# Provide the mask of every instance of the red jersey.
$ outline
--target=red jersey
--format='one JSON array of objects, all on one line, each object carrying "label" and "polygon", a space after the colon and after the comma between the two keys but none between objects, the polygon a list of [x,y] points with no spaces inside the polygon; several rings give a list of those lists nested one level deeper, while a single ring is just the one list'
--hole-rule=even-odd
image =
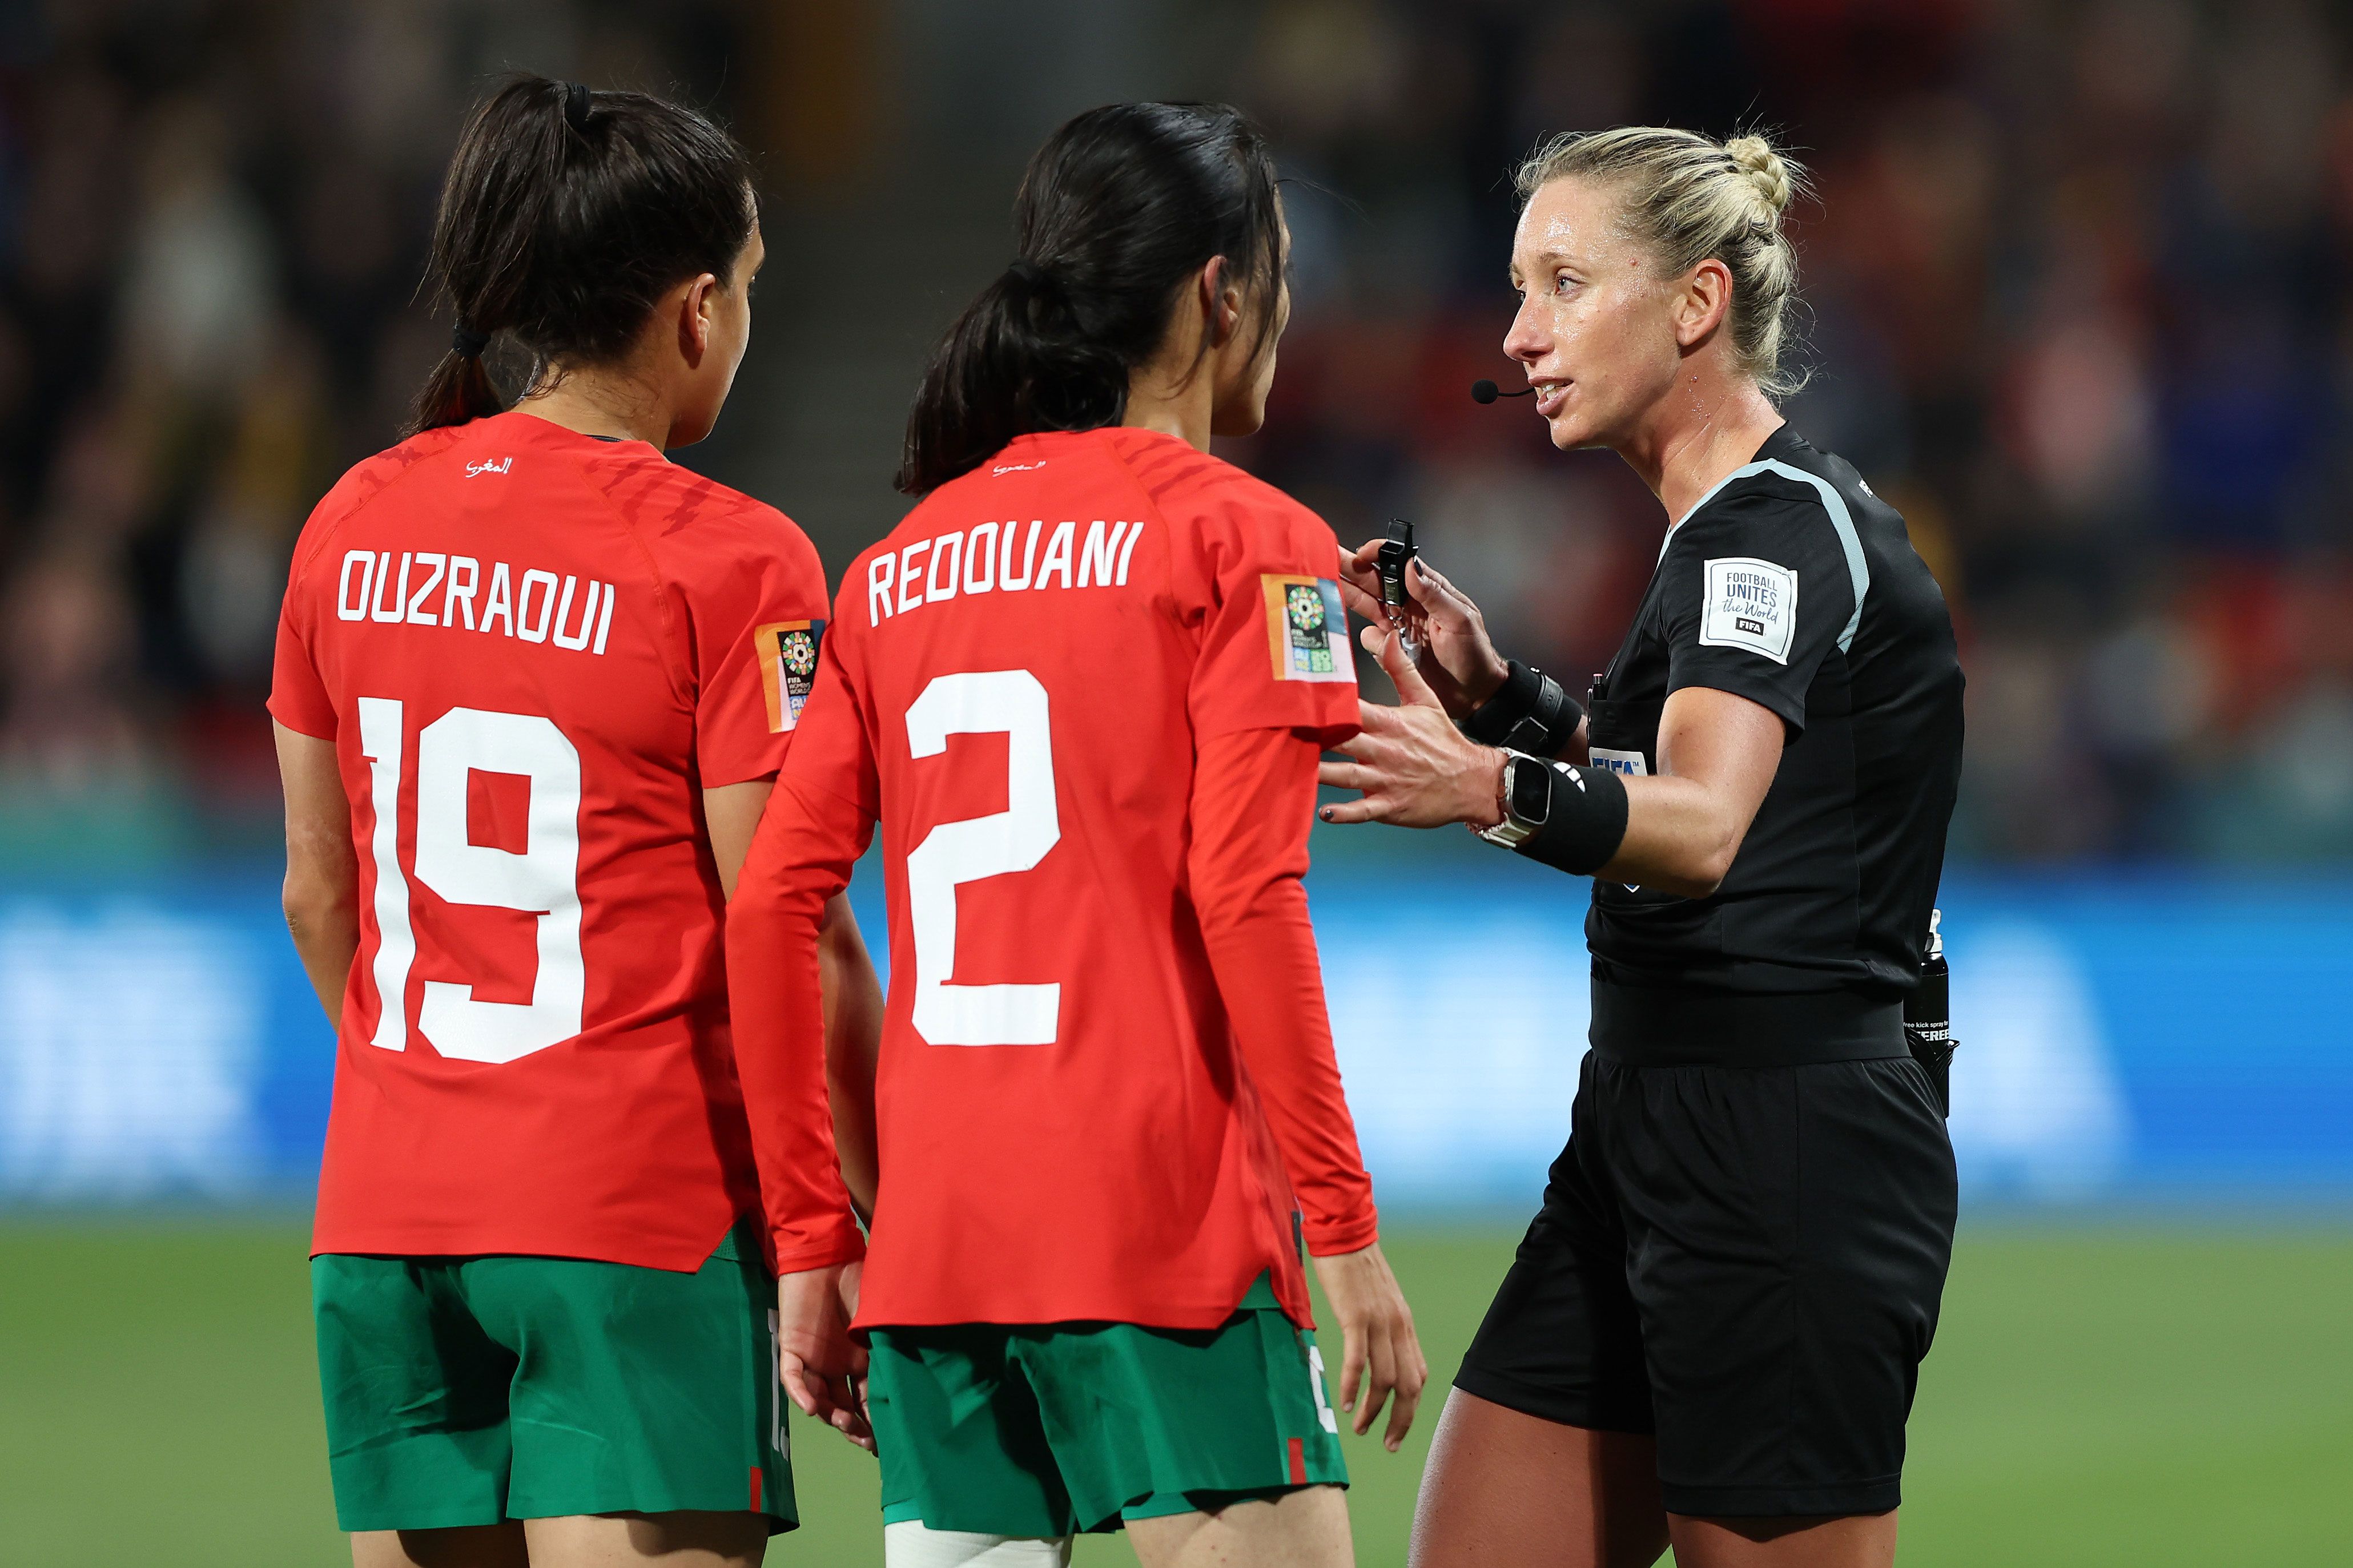
[{"label": "red jersey", "polygon": [[[929,498],[850,569],[837,604],[817,690],[740,882],[729,933],[739,1057],[757,1141],[792,1146],[807,1137],[786,1112],[810,1104],[818,912],[881,825],[890,914],[891,982],[877,1079],[881,1173],[858,1325],[1118,1321],[1192,1329],[1222,1323],[1262,1272],[1294,1321],[1310,1321],[1293,1194],[1315,1252],[1348,1251],[1375,1240],[1376,1217],[1334,1060],[1302,884],[1318,750],[1357,731],[1357,697],[1329,528],[1281,492],[1169,436],[1122,428],[1025,437]],[[822,1192],[805,1187],[767,1195],[780,1250],[831,1222]]]},{"label": "red jersey", "polygon": [[335,742],[358,862],[360,945],[344,998],[312,1248],[321,1253],[550,1255],[695,1269],[758,1194],[726,1021],[721,889],[702,825],[701,790],[774,774],[807,694],[826,613],[823,571],[806,536],[776,510],[671,464],[644,442],[607,442],[514,412],[424,433],[354,468],[317,507],[299,541],[281,617],[270,711],[287,728]]}]

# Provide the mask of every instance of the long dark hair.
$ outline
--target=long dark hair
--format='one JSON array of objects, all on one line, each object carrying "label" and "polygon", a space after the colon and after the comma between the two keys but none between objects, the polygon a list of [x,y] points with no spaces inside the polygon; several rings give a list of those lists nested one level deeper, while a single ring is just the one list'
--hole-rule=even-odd
[{"label": "long dark hair", "polygon": [[972,469],[1018,435],[1039,430],[1082,430],[1116,423],[1124,416],[1131,371],[1149,362],[1163,344],[1180,288],[1211,259],[1223,256],[1256,320],[1253,353],[1261,352],[1275,327],[1273,307],[1282,263],[1276,170],[1264,136],[1238,110],[1220,104],[1145,103],[1105,106],[1079,115],[1055,132],[1030,161],[1016,200],[1017,261],[969,305],[935,350],[909,417],[898,489],[923,494]]},{"label": "long dark hair", "polygon": [[707,271],[726,281],[757,220],[749,159],[731,135],[691,110],[641,93],[607,91],[523,74],[511,79],[470,117],[453,156],[438,200],[427,281],[456,315],[457,336],[417,398],[409,434],[494,414],[505,407],[482,361],[491,336],[503,331],[533,357],[533,384],[551,363],[607,363],[628,351],[654,302],[677,283]]}]

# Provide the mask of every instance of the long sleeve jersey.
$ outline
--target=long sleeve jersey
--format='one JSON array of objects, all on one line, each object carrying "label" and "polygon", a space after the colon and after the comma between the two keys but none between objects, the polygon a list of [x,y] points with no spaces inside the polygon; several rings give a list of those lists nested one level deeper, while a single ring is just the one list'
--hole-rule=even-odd
[{"label": "long sleeve jersey", "polygon": [[[859,1325],[1108,1321],[1192,1329],[1221,1323],[1262,1272],[1294,1321],[1310,1321],[1299,1240],[1320,1255],[1373,1241],[1377,1220],[1338,1079],[1303,884],[1317,752],[1356,730],[1356,696],[1328,527],[1281,493],[1166,435],[1110,429],[1026,437],[931,497],[850,568],[837,605],[813,695],[730,910],[729,963],[739,1059],[757,1147],[801,1148],[825,1109],[816,935],[821,910],[880,827],[890,909],[891,981],[876,1089],[881,1165]],[[763,1182],[779,1262],[819,1256],[838,1229],[838,1197],[786,1159],[772,1182]]]}]

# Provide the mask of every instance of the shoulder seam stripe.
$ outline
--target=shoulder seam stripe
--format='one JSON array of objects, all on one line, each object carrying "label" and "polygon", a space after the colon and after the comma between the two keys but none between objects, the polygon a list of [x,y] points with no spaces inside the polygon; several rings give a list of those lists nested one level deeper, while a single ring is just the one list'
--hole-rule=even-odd
[{"label": "shoulder seam stripe", "polygon": [[1216,488],[1217,476],[1195,470],[1172,475],[1156,481],[1145,481],[1145,488],[1153,495],[1165,498],[1182,493],[1191,493]]},{"label": "shoulder seam stripe", "polygon": [[1142,462],[1130,462],[1131,469],[1139,476],[1155,471],[1183,460],[1187,458],[1200,455],[1182,448],[1144,454]]},{"label": "shoulder seam stripe", "polygon": [[[1705,493],[1674,525],[1678,528],[1734,480],[1769,472],[1808,485],[1817,492],[1837,535],[1848,566],[1854,600],[1853,610],[1837,640],[1841,652],[1848,652],[1859,627],[1862,606],[1870,584],[1868,566],[1848,506],[1830,481],[1778,459],[1765,459],[1738,468]],[[1671,528],[1660,552],[1662,561],[1675,529]]]},{"label": "shoulder seam stripe", "polygon": [[1192,471],[1219,467],[1218,460],[1208,455],[1188,449],[1182,449],[1176,452],[1155,456],[1133,468],[1139,478],[1173,472]]},{"label": "shoulder seam stripe", "polygon": [[1215,493],[1226,488],[1219,483],[1219,476],[1195,471],[1176,475],[1157,483],[1148,483],[1145,486],[1148,493],[1158,499],[1168,500]]}]

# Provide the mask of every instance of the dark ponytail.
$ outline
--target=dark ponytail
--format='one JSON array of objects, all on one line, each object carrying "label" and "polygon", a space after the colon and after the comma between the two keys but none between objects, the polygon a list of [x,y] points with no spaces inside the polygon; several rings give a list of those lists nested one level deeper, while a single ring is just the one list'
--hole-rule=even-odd
[{"label": "dark ponytail", "polygon": [[725,283],[756,222],[749,161],[733,138],[698,113],[655,98],[521,75],[507,83],[469,120],[446,176],[437,210],[427,281],[457,317],[452,344],[417,396],[408,434],[501,412],[504,406],[482,357],[492,334],[504,333],[533,357],[529,384],[537,384],[551,364],[609,363],[632,347],[654,302],[674,285],[708,271]]},{"label": "dark ponytail", "polygon": [[1082,430],[1117,423],[1124,416],[1131,373],[1160,352],[1182,286],[1213,258],[1227,258],[1228,278],[1240,285],[1259,353],[1275,330],[1273,304],[1282,263],[1275,168],[1263,136],[1240,111],[1225,105],[1148,103],[1107,106],[1079,115],[1056,131],[1029,163],[1016,202],[1017,260],[968,306],[937,347],[910,415],[898,489],[923,494],[973,468],[1018,435],[1041,430]]}]

